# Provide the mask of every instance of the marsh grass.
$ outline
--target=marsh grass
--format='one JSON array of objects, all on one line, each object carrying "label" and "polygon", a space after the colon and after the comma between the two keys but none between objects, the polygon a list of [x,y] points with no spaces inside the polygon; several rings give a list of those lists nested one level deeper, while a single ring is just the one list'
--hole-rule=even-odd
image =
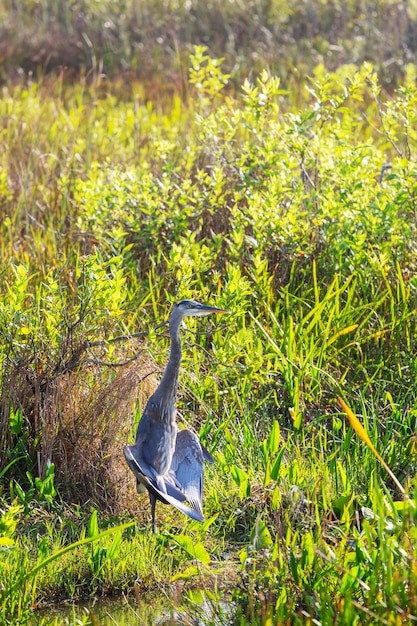
[{"label": "marsh grass", "polygon": [[416,43],[413,35],[417,14],[412,4],[385,0],[376,5],[368,0],[347,3],[342,6],[334,2],[289,3],[285,0],[269,2],[254,0],[238,5],[234,2],[196,1],[192,3],[154,0],[140,5],[131,0],[125,0],[117,5],[108,0],[94,3],[83,0],[72,3],[47,0],[19,0],[12,2],[3,2],[0,11],[2,27],[0,54],[3,60],[1,78],[17,78],[22,71],[37,76],[46,72],[65,72],[69,78],[79,77],[101,83],[106,75],[112,79],[111,88],[130,95],[132,76],[144,82],[153,96],[162,90],[187,92],[187,57],[194,45],[209,45],[212,57],[225,57],[227,69],[233,72],[233,79],[237,85],[246,77],[265,68],[281,77],[288,87],[298,90],[304,76],[311,75],[314,67],[323,62],[330,71],[343,64],[370,61],[376,65],[386,84],[398,83],[403,76],[406,64],[414,61]]},{"label": "marsh grass", "polygon": [[[0,592],[4,623],[29,620],[32,605],[49,598],[78,598],[115,592],[176,589],[179,596],[201,586],[219,599],[233,579],[238,623],[304,623],[308,620],[328,624],[416,618],[415,512],[368,446],[357,435],[336,400],[342,395],[405,491],[413,499],[416,465],[416,336],[415,219],[416,91],[410,76],[390,100],[383,96],[372,66],[343,67],[328,75],[318,66],[299,107],[265,71],[236,98],[225,92],[222,65],[198,47],[190,61],[195,80],[186,107],[176,96],[157,107],[141,98],[120,100],[92,85],[67,89],[63,82],[10,87],[3,92],[0,179],[2,203],[0,334],[2,370],[0,434],[4,451],[0,458],[1,526]],[[149,500],[134,495],[134,482],[121,460],[122,445],[133,439],[136,422],[167,358],[168,336],[155,327],[166,320],[172,303],[186,296],[212,302],[232,311],[219,322],[191,320],[182,332],[184,352],[180,391],[181,422],[195,429],[217,462],[205,472],[205,524],[192,523],[161,504],[158,511],[161,534],[148,533]],[[22,596],[14,592],[22,579],[29,582]]]}]

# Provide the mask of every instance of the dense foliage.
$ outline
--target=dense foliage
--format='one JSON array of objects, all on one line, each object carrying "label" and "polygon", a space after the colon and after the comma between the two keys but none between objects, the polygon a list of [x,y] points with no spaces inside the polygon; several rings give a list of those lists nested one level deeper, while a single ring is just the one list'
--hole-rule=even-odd
[{"label": "dense foliage", "polygon": [[[409,64],[401,87],[389,98],[382,93],[374,67],[344,65],[331,74],[320,64],[297,94],[282,90],[278,79],[264,71],[252,82],[244,81],[236,98],[225,91],[227,79],[221,64],[198,46],[191,55],[187,106],[177,95],[158,104],[145,99],[140,88],[124,101],[96,86],[66,88],[61,79],[4,88],[0,102],[1,271],[0,276],[1,436],[0,479],[2,514],[0,526],[0,615],[4,624],[27,618],[29,606],[47,595],[60,598],[159,585],[198,580],[216,602],[216,592],[233,576],[236,623],[293,623],[352,624],[381,619],[393,624],[417,616],[414,481],[416,466],[415,432],[417,413],[416,380],[416,108],[415,67]],[[160,510],[166,532],[150,538],[146,508],[138,515],[145,527],[135,533],[125,515],[132,513],[133,485],[121,458],[121,446],[131,435],[142,404],[136,398],[149,374],[158,373],[166,358],[167,338],[156,331],[173,302],[187,296],[231,310],[218,326],[191,321],[185,333],[180,410],[217,459],[205,486],[206,525],[191,523],[168,508]],[[336,400],[344,396],[408,495],[404,497],[365,442],[356,435]],[[231,619],[218,604],[218,620]]]}]

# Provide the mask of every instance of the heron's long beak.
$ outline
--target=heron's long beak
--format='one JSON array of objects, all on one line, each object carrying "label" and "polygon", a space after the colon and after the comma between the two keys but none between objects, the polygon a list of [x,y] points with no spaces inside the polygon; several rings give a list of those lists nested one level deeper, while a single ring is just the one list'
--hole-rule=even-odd
[{"label": "heron's long beak", "polygon": [[231,313],[229,311],[224,309],[208,305],[201,304],[196,302],[190,312],[190,315],[197,316],[204,316],[212,313],[221,314]]}]

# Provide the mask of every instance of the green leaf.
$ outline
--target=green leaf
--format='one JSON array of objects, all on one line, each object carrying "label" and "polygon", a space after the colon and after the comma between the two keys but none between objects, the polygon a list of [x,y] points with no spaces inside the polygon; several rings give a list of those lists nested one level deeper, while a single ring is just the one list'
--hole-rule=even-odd
[{"label": "green leaf", "polygon": [[276,454],[278,450],[280,443],[280,428],[278,420],[274,420],[272,426],[268,439],[268,443],[267,445],[268,451],[271,456]]},{"label": "green leaf", "polygon": [[91,538],[97,536],[99,532],[97,513],[97,509],[93,509],[89,522],[88,527],[87,537]]},{"label": "green leaf", "polygon": [[174,575],[171,580],[174,582],[174,581],[179,580],[187,580],[192,579],[198,576],[199,574],[199,568],[195,565],[193,565]]},{"label": "green leaf", "polygon": [[277,480],[282,460],[285,450],[284,446],[278,454],[276,459],[271,469],[270,475],[272,480]]},{"label": "green leaf", "polygon": [[113,560],[117,555],[120,549],[121,542],[122,536],[122,532],[123,531],[120,530],[116,531],[111,545],[108,549],[106,555],[108,559]]},{"label": "green leaf", "polygon": [[16,411],[11,410],[9,417],[9,426],[11,431],[14,435],[18,435],[22,432],[23,424],[23,413],[21,409],[17,409]]},{"label": "green leaf", "polygon": [[9,547],[13,546],[15,542],[12,538],[6,537],[0,537],[0,547]]},{"label": "green leaf", "polygon": [[3,469],[0,473],[0,479],[4,476],[9,469],[16,463],[23,459],[27,458],[27,456],[26,455],[22,455],[20,456],[15,458],[9,463]]},{"label": "green leaf", "polygon": [[250,496],[250,487],[249,478],[247,472],[246,472],[235,465],[231,465],[230,468],[230,473],[232,477],[239,486],[239,494],[241,498]]},{"label": "green leaf", "polygon": [[190,556],[194,559],[196,559],[205,565],[209,565],[211,560],[211,556],[205,548],[201,542],[195,542],[192,538],[185,535],[175,535],[165,534],[172,542],[176,544],[184,550]]},{"label": "green leaf", "polygon": [[251,542],[255,549],[260,550],[258,549],[268,548],[272,546],[273,542],[269,531],[265,523],[259,514],[251,534]]},{"label": "green leaf", "polygon": [[352,588],[352,587],[357,585],[357,580],[359,576],[360,569],[360,565],[355,565],[347,572],[345,574],[342,579],[340,586],[339,593],[342,596],[347,590]]}]

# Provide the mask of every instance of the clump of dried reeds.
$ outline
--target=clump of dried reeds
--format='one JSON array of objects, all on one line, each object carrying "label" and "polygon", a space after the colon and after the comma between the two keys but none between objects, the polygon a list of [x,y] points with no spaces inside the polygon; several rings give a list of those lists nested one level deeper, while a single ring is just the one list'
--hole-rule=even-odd
[{"label": "clump of dried reeds", "polygon": [[42,476],[48,461],[54,462],[56,480],[60,493],[66,501],[82,504],[90,504],[113,513],[126,509],[132,512],[136,506],[134,482],[125,462],[122,451],[123,445],[134,438],[134,409],[143,406],[155,386],[155,381],[152,375],[155,371],[155,363],[143,349],[134,359],[122,366],[113,368],[86,360],[75,367],[52,378],[46,379],[40,375],[29,361],[17,363],[7,374],[7,384],[2,391],[1,403],[3,408],[0,429],[4,449],[10,449],[14,446],[13,435],[7,427],[10,407],[19,407],[24,416],[24,437],[26,448],[34,467],[33,474]]}]

